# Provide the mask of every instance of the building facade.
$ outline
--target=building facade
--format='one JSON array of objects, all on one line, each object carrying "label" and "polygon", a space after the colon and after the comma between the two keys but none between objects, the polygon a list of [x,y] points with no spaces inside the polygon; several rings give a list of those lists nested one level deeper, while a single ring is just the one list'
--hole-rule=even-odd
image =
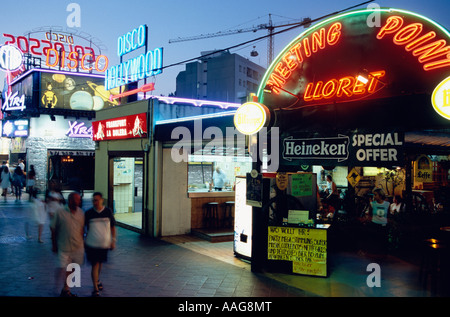
[{"label": "building facade", "polygon": [[244,102],[250,93],[256,93],[260,81],[265,71],[264,68],[237,54],[231,54],[227,51],[223,52],[202,52],[202,57],[199,62],[194,62],[186,64],[186,70],[179,73],[176,80],[176,96],[186,98],[240,103]]}]

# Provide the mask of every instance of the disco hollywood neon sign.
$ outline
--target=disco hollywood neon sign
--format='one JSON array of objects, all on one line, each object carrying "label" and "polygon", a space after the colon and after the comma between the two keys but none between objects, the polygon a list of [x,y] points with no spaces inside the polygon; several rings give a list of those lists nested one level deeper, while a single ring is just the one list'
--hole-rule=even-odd
[{"label": "disco hollywood neon sign", "polygon": [[[161,47],[143,53],[138,56],[107,69],[105,73],[105,89],[109,90],[129,83],[134,82],[162,73],[163,53],[163,48]],[[139,48],[143,47],[147,39],[147,28],[144,24],[125,34],[118,38],[118,56],[120,57]]]}]

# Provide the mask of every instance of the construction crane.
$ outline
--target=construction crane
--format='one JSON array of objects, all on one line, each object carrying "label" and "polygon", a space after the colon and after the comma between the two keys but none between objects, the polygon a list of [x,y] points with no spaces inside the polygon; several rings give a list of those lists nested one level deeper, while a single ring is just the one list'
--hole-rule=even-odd
[{"label": "construction crane", "polygon": [[[225,36],[243,33],[250,32],[256,32],[260,30],[267,30],[268,32],[267,63],[268,67],[270,65],[273,59],[274,53],[274,38],[273,33],[275,28],[292,26],[295,25],[302,25],[306,28],[310,26],[311,18],[305,18],[300,21],[286,24],[273,24],[271,14],[269,14],[269,22],[265,24],[261,24],[248,28],[244,28],[233,30],[221,31],[214,33],[203,34],[195,36],[184,37],[184,38],[179,37],[175,39],[170,39],[168,43],[173,43],[187,41],[197,40],[216,37]],[[254,50],[252,56],[256,56],[256,55]]]}]

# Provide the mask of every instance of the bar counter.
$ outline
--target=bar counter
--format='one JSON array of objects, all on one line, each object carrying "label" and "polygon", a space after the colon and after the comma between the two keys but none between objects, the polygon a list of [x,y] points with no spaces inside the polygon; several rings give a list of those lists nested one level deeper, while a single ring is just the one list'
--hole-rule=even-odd
[{"label": "bar counter", "polygon": [[[203,206],[207,203],[212,202],[216,202],[220,205],[218,207],[219,221],[220,224],[223,216],[223,206],[225,202],[235,200],[235,191],[215,191],[199,190],[197,191],[192,191],[188,192],[188,196],[191,200],[191,229],[197,229],[204,228],[204,223],[203,219],[204,211]],[[233,220],[234,218],[234,207],[233,209]]]}]

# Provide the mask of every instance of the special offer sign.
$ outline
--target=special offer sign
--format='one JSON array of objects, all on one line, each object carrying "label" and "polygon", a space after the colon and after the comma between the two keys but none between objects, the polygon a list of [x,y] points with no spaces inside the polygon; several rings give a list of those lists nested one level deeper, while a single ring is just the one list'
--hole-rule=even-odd
[{"label": "special offer sign", "polygon": [[147,117],[145,112],[140,114],[132,115],[116,118],[104,120],[96,121],[92,123],[93,133],[93,140],[95,141],[116,140],[121,139],[142,138],[147,137],[148,133],[147,126]]}]

